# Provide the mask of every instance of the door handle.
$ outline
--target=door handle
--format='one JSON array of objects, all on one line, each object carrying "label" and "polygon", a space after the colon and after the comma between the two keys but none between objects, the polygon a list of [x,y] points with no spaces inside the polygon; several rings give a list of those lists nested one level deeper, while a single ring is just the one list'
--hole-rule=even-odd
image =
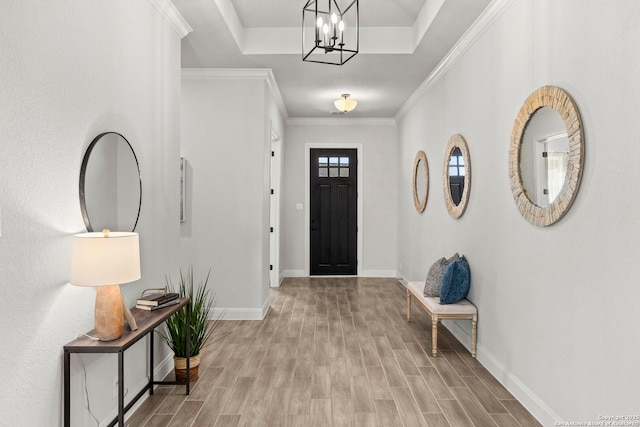
[{"label": "door handle", "polygon": [[319,229],[319,225],[317,220],[313,219],[311,221],[311,230],[317,230]]}]

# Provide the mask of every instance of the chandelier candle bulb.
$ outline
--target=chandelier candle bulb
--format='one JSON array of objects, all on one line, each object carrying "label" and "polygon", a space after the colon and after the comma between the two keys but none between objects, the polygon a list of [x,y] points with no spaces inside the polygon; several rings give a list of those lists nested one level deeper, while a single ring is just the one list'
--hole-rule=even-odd
[{"label": "chandelier candle bulb", "polygon": [[303,8],[302,25],[302,61],[336,65],[343,65],[359,52],[359,0],[346,0],[346,2],[335,0],[307,0]]},{"label": "chandelier candle bulb", "polygon": [[316,22],[315,37],[315,42],[316,46],[319,46],[321,40],[320,39],[320,34],[319,34],[321,27],[322,29],[323,22],[322,17],[318,17]]},{"label": "chandelier candle bulb", "polygon": [[333,35],[333,39],[336,40],[337,38],[337,25],[338,19],[336,14],[334,12],[331,16],[332,28]]}]

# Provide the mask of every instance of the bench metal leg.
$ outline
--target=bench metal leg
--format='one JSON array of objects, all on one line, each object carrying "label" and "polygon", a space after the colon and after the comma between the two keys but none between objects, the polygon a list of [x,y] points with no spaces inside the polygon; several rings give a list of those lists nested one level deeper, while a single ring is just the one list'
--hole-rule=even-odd
[{"label": "bench metal leg", "polygon": [[439,320],[437,315],[436,314],[432,314],[432,355],[433,357],[437,357],[437,340],[438,326],[438,322]]},{"label": "bench metal leg", "polygon": [[411,321],[411,294],[408,290],[407,293],[407,321]]}]

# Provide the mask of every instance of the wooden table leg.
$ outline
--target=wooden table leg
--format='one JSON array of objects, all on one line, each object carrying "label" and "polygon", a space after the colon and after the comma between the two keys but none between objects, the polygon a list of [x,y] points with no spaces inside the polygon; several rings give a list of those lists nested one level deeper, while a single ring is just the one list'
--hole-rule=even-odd
[{"label": "wooden table leg", "polygon": [[475,314],[472,319],[472,348],[471,352],[473,358],[476,358],[477,350],[477,317]]},{"label": "wooden table leg", "polygon": [[438,317],[436,314],[432,314],[432,356],[435,357],[437,356],[437,343],[438,323]]}]

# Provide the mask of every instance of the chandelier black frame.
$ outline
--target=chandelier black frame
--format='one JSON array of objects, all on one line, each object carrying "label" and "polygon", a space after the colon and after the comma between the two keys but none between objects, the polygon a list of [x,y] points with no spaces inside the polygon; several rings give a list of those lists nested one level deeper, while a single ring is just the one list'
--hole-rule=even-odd
[{"label": "chandelier black frame", "polygon": [[[302,25],[302,51],[303,61],[335,65],[343,65],[357,54],[359,50],[359,0],[354,0],[345,8],[340,8],[336,0],[308,0],[303,8]],[[326,8],[322,9],[318,6],[321,1],[326,3]],[[314,41],[307,46],[305,42],[309,39]],[[345,21],[350,23],[345,27]],[[319,53],[324,53],[320,58]],[[309,51],[305,52],[306,47]]]}]

